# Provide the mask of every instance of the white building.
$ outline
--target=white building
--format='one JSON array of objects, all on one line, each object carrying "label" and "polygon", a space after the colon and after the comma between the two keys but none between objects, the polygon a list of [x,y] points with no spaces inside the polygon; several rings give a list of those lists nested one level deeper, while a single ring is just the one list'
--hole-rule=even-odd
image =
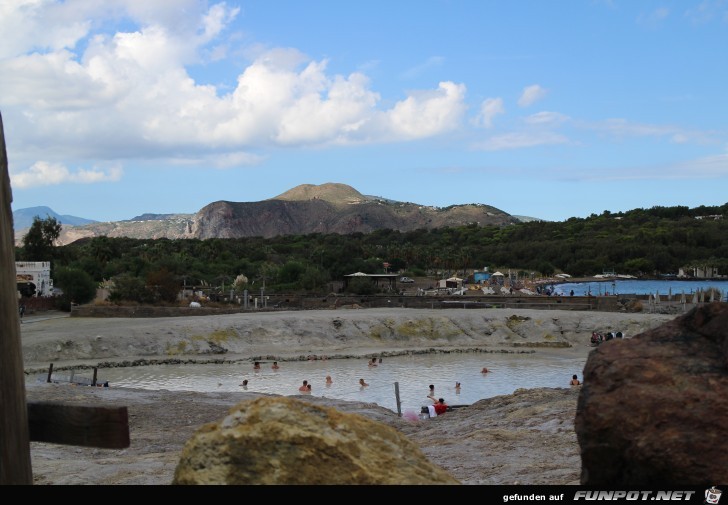
[{"label": "white building", "polygon": [[30,297],[44,297],[53,295],[53,282],[51,278],[51,266],[50,262],[15,262],[17,291],[23,296]]},{"label": "white building", "polygon": [[698,278],[706,278],[708,279],[721,277],[718,272],[718,268],[714,267],[704,266],[699,266],[695,267],[690,267],[680,268],[678,274],[679,278],[691,277]]}]

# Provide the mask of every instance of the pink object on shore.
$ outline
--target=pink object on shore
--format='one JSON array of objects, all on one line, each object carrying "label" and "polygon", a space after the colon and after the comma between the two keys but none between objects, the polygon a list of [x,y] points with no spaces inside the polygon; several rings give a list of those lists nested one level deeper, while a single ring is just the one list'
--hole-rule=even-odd
[{"label": "pink object on shore", "polygon": [[403,419],[413,422],[419,422],[419,417],[417,413],[411,410],[406,410],[403,415]]}]

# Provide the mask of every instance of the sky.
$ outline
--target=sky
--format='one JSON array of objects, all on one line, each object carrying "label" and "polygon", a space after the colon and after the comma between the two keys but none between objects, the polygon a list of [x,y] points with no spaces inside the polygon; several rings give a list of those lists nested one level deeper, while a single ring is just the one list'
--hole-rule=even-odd
[{"label": "sky", "polygon": [[553,221],[655,206],[706,206],[728,204],[728,0],[566,0],[554,3],[541,0],[375,0],[344,2],[337,0],[265,0],[213,2],[190,0],[13,0],[0,2],[0,97],[14,210],[46,205],[58,213],[102,221],[126,220],[145,213],[195,213],[213,201],[252,202],[270,199],[300,184],[343,183],[367,195],[437,207],[475,203],[490,205],[508,213]]}]

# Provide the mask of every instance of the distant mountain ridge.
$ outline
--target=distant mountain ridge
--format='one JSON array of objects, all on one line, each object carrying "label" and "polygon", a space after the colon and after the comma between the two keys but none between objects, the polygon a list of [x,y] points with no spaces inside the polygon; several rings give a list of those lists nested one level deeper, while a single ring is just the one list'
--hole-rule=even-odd
[{"label": "distant mountain ridge", "polygon": [[58,241],[61,246],[83,238],[101,236],[146,239],[167,238],[171,239],[188,238],[204,239],[217,238],[238,238],[258,236],[268,238],[283,235],[300,235],[314,233],[330,234],[368,233],[381,229],[407,231],[460,226],[474,224],[481,226],[494,225],[501,226],[519,223],[519,219],[489,205],[479,204],[454,205],[442,208],[363,195],[351,186],[337,183],[328,183],[319,185],[302,184],[272,198],[256,202],[241,202],[219,201],[208,204],[195,214],[143,214],[130,220],[114,222],[92,222],[76,225],[65,222]]},{"label": "distant mountain ridge", "polygon": [[32,225],[34,218],[37,216],[43,219],[50,217],[54,218],[63,225],[80,226],[98,222],[93,220],[69,215],[60,215],[47,206],[29,207],[12,212],[15,230],[28,228]]}]

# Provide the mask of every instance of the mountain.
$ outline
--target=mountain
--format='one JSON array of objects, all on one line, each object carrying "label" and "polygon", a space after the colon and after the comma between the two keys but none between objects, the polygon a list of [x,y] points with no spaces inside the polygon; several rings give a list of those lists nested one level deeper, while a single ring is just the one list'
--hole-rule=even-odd
[{"label": "mountain", "polygon": [[407,231],[465,225],[475,223],[479,225],[503,225],[514,224],[519,221],[506,213],[493,207],[481,204],[457,205],[444,208],[425,206],[413,203],[389,201],[381,198],[363,195],[351,187],[343,184],[328,183],[319,186],[305,185],[298,186],[276,197],[264,201],[241,203],[222,201],[212,203],[203,208],[194,216],[189,229],[191,237],[202,239],[259,236],[266,238],[283,235],[318,233],[329,234],[367,233],[381,229]]},{"label": "mountain", "polygon": [[80,226],[88,224],[95,223],[96,221],[79,217],[67,215],[59,215],[50,208],[45,206],[29,207],[12,212],[14,225],[16,230],[28,228],[32,225],[34,218],[37,216],[43,219],[50,217],[54,218],[63,225],[76,226]]},{"label": "mountain", "polygon": [[208,239],[213,238],[239,238],[257,236],[268,238],[283,235],[299,235],[313,233],[331,234],[367,233],[381,229],[404,231],[461,226],[470,224],[503,226],[518,223],[519,219],[491,206],[479,204],[455,205],[443,208],[390,200],[379,197],[364,195],[348,185],[335,183],[328,183],[320,185],[299,185],[273,198],[256,202],[217,201],[207,205],[194,214],[144,214],[128,221],[94,223],[78,226],[63,226],[58,244],[67,244],[83,238],[100,236],[148,239],[165,238],[173,239],[182,238]]}]

